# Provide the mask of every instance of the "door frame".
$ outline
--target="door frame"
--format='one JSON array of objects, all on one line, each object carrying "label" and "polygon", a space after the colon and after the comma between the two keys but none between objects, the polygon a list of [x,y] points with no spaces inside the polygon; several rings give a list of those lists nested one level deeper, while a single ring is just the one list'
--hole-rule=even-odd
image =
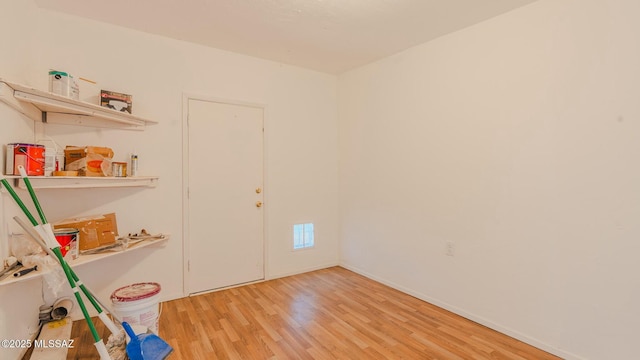
[{"label": "door frame", "polygon": [[[182,214],[182,240],[183,262],[183,296],[189,296],[190,292],[189,265],[190,256],[189,211],[189,199],[188,195],[189,173],[189,131],[188,126],[189,104],[189,100],[202,101],[259,108],[262,109],[263,115],[262,169],[263,191],[263,197],[264,203],[262,207],[263,227],[263,281],[267,279],[268,259],[267,255],[269,242],[267,236],[269,200],[269,189],[266,169],[267,149],[267,106],[261,103],[231,99],[186,92],[183,92],[182,101]],[[220,288],[211,291],[217,291],[225,288]]]}]

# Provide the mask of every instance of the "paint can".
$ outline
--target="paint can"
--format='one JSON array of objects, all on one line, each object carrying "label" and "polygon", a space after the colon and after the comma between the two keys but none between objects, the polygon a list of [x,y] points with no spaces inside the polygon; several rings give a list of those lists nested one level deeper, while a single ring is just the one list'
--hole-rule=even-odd
[{"label": "paint can", "polygon": [[18,168],[21,164],[23,166],[28,176],[40,176],[44,175],[45,154],[45,149],[44,145],[23,143],[12,143],[7,145],[6,160],[5,169],[6,175],[20,175]]},{"label": "paint can", "polygon": [[79,86],[75,78],[70,74],[62,71],[51,70],[49,73],[49,92],[59,95],[67,97],[72,99],[79,100]]},{"label": "paint can", "polygon": [[126,177],[127,175],[127,163],[125,162],[112,162],[112,176],[117,177]]},{"label": "paint can", "polygon": [[160,284],[153,282],[146,282],[144,283],[137,283],[119,288],[112,293],[111,298],[114,311],[121,317],[122,321],[143,326],[147,328],[157,335],[158,331],[160,311],[159,301],[161,288]]},{"label": "paint can", "polygon": [[78,242],[79,230],[74,228],[62,228],[54,230],[54,234],[60,246],[61,253],[64,258],[68,259],[77,259],[79,251]]}]

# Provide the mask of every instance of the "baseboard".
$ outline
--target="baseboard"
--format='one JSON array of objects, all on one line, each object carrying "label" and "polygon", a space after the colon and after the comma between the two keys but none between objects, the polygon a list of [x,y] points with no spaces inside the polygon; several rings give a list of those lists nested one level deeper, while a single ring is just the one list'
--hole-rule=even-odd
[{"label": "baseboard", "polygon": [[586,360],[586,359],[574,354],[562,350],[547,344],[537,339],[496,323],[485,318],[468,312],[463,309],[424,294],[405,287],[383,278],[381,278],[362,269],[340,262],[339,266],[376,281],[407,294],[449,311],[494,330],[523,342],[547,352],[567,360]]},{"label": "baseboard", "polygon": [[324,269],[335,266],[339,266],[339,262],[331,262],[323,265],[300,269],[292,272],[282,273],[274,275],[268,275],[263,279],[249,282],[245,283],[235,284],[230,286],[219,288],[213,289],[178,297],[174,295],[175,296],[162,301],[168,301],[189,296],[193,296],[205,294],[229,289],[259,283],[266,281],[305,273],[319,270]]},{"label": "baseboard", "polygon": [[269,274],[264,280],[271,280],[300,274],[319,270],[329,268],[329,267],[340,266],[340,263],[337,261],[333,261],[324,264],[306,268],[284,273],[273,274]]},{"label": "baseboard", "polygon": [[182,292],[172,292],[174,293],[162,294],[161,292],[161,300],[159,301],[163,302],[170,301],[186,297],[189,295],[184,295],[184,293]]}]

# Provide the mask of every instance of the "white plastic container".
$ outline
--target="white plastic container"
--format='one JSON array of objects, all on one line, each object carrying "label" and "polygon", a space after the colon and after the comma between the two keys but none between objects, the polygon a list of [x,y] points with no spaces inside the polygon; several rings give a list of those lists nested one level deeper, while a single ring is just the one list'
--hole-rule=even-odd
[{"label": "white plastic container", "polygon": [[70,74],[61,71],[51,70],[49,73],[49,92],[74,99],[79,101],[79,86],[75,78]]},{"label": "white plastic container", "polygon": [[111,298],[114,311],[119,315],[122,320],[127,322],[132,325],[136,324],[147,328],[157,335],[158,333],[160,310],[159,301],[161,288],[160,284],[151,282],[145,283],[138,283],[119,288],[112,293]]},{"label": "white plastic container", "polygon": [[49,147],[45,147],[45,155],[44,176],[51,176],[54,171],[59,171],[63,170],[64,164],[64,153],[58,152],[55,148]]}]

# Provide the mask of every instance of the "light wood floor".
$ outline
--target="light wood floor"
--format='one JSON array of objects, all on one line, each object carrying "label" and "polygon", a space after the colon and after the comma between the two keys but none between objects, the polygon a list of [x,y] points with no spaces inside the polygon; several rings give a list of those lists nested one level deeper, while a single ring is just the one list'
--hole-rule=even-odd
[{"label": "light wood floor", "polygon": [[[559,358],[425,302],[339,267],[335,267],[308,273],[176,300],[164,303],[159,335],[175,349],[169,360],[252,359],[531,359],[542,360]],[[70,351],[68,359],[97,359],[87,327],[84,322],[76,321],[71,334],[78,346]],[[108,337],[108,331],[97,321],[98,328]]]}]

